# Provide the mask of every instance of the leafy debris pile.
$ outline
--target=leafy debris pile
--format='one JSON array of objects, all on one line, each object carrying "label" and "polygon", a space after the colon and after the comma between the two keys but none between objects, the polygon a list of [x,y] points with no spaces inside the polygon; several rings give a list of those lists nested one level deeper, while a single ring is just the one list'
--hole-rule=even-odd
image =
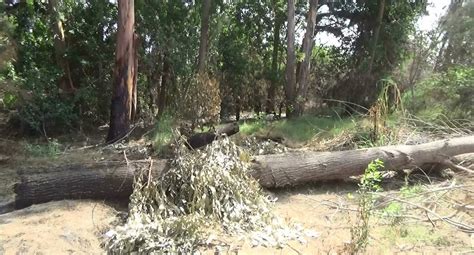
[{"label": "leafy debris pile", "polygon": [[196,251],[200,246],[208,243],[209,238],[214,235],[216,230],[222,234],[243,236],[249,232],[253,245],[281,246],[289,239],[302,239],[302,229],[283,226],[275,216],[271,213],[272,201],[264,194],[255,180],[248,176],[247,172],[249,167],[250,156],[227,138],[223,138],[202,150],[190,152],[179,145],[175,160],[171,163],[170,170],[158,178],[149,178],[146,182],[147,171],[143,172],[135,181],[133,193],[130,198],[129,211],[129,216],[125,224],[107,232],[107,247],[112,253],[127,254],[132,252],[147,253],[188,253]]},{"label": "leafy debris pile", "polygon": [[288,151],[288,148],[281,144],[273,141],[269,139],[263,140],[258,139],[255,137],[250,137],[241,141],[241,146],[248,150],[252,155],[263,155],[274,154],[283,153]]}]

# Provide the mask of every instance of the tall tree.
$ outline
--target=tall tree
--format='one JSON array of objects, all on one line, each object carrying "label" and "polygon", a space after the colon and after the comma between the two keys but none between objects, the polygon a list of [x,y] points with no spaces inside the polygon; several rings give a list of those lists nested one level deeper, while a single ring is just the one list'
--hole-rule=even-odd
[{"label": "tall tree", "polygon": [[449,6],[447,13],[441,18],[439,26],[440,34],[443,36],[434,68],[435,71],[447,71],[449,68],[462,65],[468,67],[473,65],[474,50],[474,46],[473,42],[474,34],[472,27],[474,23],[474,1],[458,0],[459,1],[452,0]]},{"label": "tall tree", "polygon": [[312,52],[314,45],[314,40],[316,18],[317,12],[318,0],[310,0],[309,11],[308,9],[306,30],[302,45],[304,56],[303,62],[301,64],[299,70],[297,82],[298,87],[297,94],[297,101],[295,106],[296,108],[295,110],[297,115],[302,115],[304,108],[305,101],[307,92],[308,75],[309,75]]},{"label": "tall tree", "polygon": [[62,19],[61,21],[59,10],[60,3],[56,0],[48,0],[48,11],[51,18],[51,23],[53,35],[55,56],[57,65],[59,66],[63,74],[59,80],[59,88],[64,92],[69,93],[74,92],[75,88],[72,80],[70,66],[68,61],[65,57],[67,45],[66,44],[65,34]]},{"label": "tall tree", "polygon": [[201,28],[200,43],[198,59],[198,73],[201,73],[205,71],[207,58],[209,33],[210,11],[211,5],[211,1],[213,0],[203,0],[202,10],[201,21]]},{"label": "tall tree", "polygon": [[158,118],[161,118],[165,112],[166,102],[167,89],[171,82],[171,78],[172,74],[171,64],[169,58],[167,54],[164,54],[163,59],[163,69],[161,79],[161,84],[159,93],[158,98]]},{"label": "tall tree", "polygon": [[287,15],[287,51],[286,76],[285,93],[286,101],[286,114],[288,118],[294,117],[294,112],[296,92],[296,85],[295,64],[296,60],[294,43],[295,43],[295,0],[288,0]]},{"label": "tall tree", "polygon": [[376,52],[377,45],[378,43],[384,15],[385,5],[385,0],[380,0],[379,4],[379,8],[377,18],[372,45],[371,53],[369,62],[367,72],[370,75],[372,71],[374,61]]},{"label": "tall tree", "polygon": [[112,142],[125,136],[130,129],[130,125],[135,114],[136,108],[136,85],[137,65],[136,38],[134,32],[135,15],[134,14],[134,0],[118,0],[118,23],[114,76],[113,93],[111,107],[110,126],[107,138],[107,142]]},{"label": "tall tree", "polygon": [[275,107],[275,103],[274,103],[277,86],[279,70],[278,66],[280,45],[280,32],[282,24],[284,21],[284,17],[281,12],[278,5],[279,1],[273,1],[273,6],[272,4],[274,14],[273,27],[273,38],[271,70],[270,85],[268,89],[265,112],[268,114],[275,111]]}]

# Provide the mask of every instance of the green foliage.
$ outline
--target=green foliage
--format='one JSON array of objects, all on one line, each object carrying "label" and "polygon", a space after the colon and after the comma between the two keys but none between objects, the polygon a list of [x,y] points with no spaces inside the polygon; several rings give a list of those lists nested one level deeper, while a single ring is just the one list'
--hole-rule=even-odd
[{"label": "green foliage", "polygon": [[34,68],[25,73],[24,81],[21,86],[31,91],[32,97],[27,100],[23,100],[22,104],[19,110],[19,116],[21,120],[32,128],[39,132],[46,132],[46,129],[52,127],[54,128],[69,127],[77,120],[78,115],[74,108],[75,98],[62,98],[58,92],[56,82],[58,75],[59,74],[46,68]]},{"label": "green foliage", "polygon": [[154,129],[151,134],[150,140],[152,141],[153,145],[153,147],[157,153],[160,153],[165,152],[166,146],[169,145],[172,140],[173,136],[173,130],[175,127],[176,120],[169,114],[165,114],[165,115],[161,117],[159,121],[156,124]]},{"label": "green foliage", "polygon": [[315,45],[313,49],[311,70],[310,77],[311,84],[316,92],[326,98],[331,98],[329,94],[332,88],[334,88],[340,80],[342,76],[346,75],[349,69],[349,55],[344,53],[341,49],[334,47],[327,47],[319,45]]},{"label": "green foliage", "polygon": [[61,146],[57,140],[55,139],[51,139],[53,140],[49,140],[47,144],[33,144],[27,143],[25,146],[25,150],[28,156],[37,157],[49,157],[53,158],[58,156],[61,152],[60,146]]},{"label": "green foliage", "polygon": [[359,207],[358,210],[358,216],[356,224],[351,227],[351,242],[346,249],[352,254],[358,253],[364,250],[368,243],[370,224],[370,220],[375,200],[372,192],[382,191],[380,185],[382,178],[380,171],[384,166],[383,162],[379,159],[375,160],[370,162],[363,175],[360,182],[358,191],[359,195],[358,202]]},{"label": "green foliage", "polygon": [[462,67],[448,69],[448,71],[435,74],[416,85],[413,92],[406,92],[404,95],[404,100],[413,106],[413,110],[415,114],[430,121],[435,121],[443,116],[447,116],[452,119],[474,119],[474,99],[471,94],[474,90],[474,68],[470,67],[466,68]]},{"label": "green foliage", "polygon": [[270,125],[270,123],[269,123],[263,119],[258,119],[256,120],[247,120],[243,121],[243,123],[239,125],[239,131],[243,134],[247,135],[251,135],[255,134],[259,132]]},{"label": "green foliage", "polygon": [[407,198],[411,198],[415,196],[416,196],[423,191],[423,189],[422,185],[418,184],[410,186],[411,185],[406,184],[400,189],[400,193],[402,197]]},{"label": "green foliage", "polygon": [[391,202],[385,207],[383,211],[383,215],[387,217],[395,217],[400,216],[403,210],[403,207],[401,203],[397,202]]},{"label": "green foliage", "polygon": [[11,37],[15,42],[17,56],[12,64],[4,66],[3,78],[11,85],[7,90],[7,94],[13,95],[20,119],[28,126],[39,132],[44,132],[48,129],[67,129],[77,124],[80,118],[84,118],[95,121],[108,115],[109,105],[109,86],[112,72],[114,45],[112,39],[115,20],[116,10],[111,3],[100,1],[68,1],[60,1],[56,14],[62,22],[66,38],[67,48],[64,56],[71,69],[71,74],[74,85],[78,89],[74,95],[69,95],[62,92],[58,86],[60,78],[63,74],[56,60],[53,42],[53,15],[48,12],[47,3],[43,2],[32,5],[22,6],[10,11],[8,22],[12,28],[9,33]]},{"label": "green foliage", "polygon": [[[386,207],[382,209],[382,217],[387,218],[390,222],[392,228],[396,229],[400,229],[399,226],[403,221],[405,217],[404,216],[409,210],[406,205],[400,202],[396,201],[391,201]],[[401,198],[407,199],[418,200],[419,194],[423,191],[423,187],[419,184],[409,186],[407,182],[400,190],[399,194]]]},{"label": "green foliage", "polygon": [[331,137],[336,136],[346,130],[355,128],[356,122],[351,120],[350,118],[341,119],[334,117],[322,117],[307,115],[305,115],[300,117],[292,119],[284,119],[270,122],[263,119],[259,119],[250,121],[246,120],[240,126],[240,131],[246,135],[263,134],[269,134],[281,137],[291,142],[298,143],[303,143],[311,141],[315,136],[320,135]]},{"label": "green foliage", "polygon": [[364,173],[363,177],[362,177],[360,182],[359,187],[362,192],[372,192],[381,191],[382,189],[380,185],[380,184],[382,180],[382,176],[380,171],[384,168],[384,164],[382,160],[378,159],[376,159],[369,164]]},{"label": "green foliage", "polygon": [[451,68],[461,66],[465,68],[473,67],[474,63],[474,38],[474,31],[472,28],[474,25],[474,1],[458,0],[460,1],[452,1],[448,8],[447,12],[444,16],[440,18],[439,24],[440,34],[443,34],[440,51],[436,60],[435,70],[439,71],[446,71]]},{"label": "green foliage", "polygon": [[5,92],[2,99],[3,102],[3,106],[7,109],[13,109],[18,99],[18,97],[13,93],[9,92]]}]

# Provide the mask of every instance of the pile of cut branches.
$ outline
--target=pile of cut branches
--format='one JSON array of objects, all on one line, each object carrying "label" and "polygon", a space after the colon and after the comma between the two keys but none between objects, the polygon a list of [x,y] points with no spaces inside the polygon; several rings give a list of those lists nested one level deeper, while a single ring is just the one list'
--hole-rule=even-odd
[{"label": "pile of cut branches", "polygon": [[209,243],[209,237],[216,234],[235,235],[251,234],[253,244],[258,245],[280,246],[290,239],[300,239],[301,229],[284,227],[271,212],[272,200],[264,194],[256,181],[250,177],[247,172],[249,167],[250,155],[238,147],[228,139],[224,138],[212,144],[205,149],[191,152],[181,145],[177,150],[176,157],[172,162],[170,170],[159,177],[146,178],[150,174],[145,171],[135,180],[133,193],[130,198],[129,211],[129,217],[123,226],[119,226],[107,233],[109,239],[107,245],[108,249],[114,253],[128,254],[135,251],[141,253],[187,253],[195,251],[201,245]]}]

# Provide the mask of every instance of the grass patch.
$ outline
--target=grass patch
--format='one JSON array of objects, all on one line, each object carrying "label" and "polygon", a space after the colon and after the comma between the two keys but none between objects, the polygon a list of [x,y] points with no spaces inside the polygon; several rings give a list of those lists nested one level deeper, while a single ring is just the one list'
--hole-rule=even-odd
[{"label": "grass patch", "polygon": [[245,135],[253,135],[262,131],[263,130],[268,128],[271,124],[271,123],[266,121],[262,119],[257,119],[255,120],[246,120],[239,124],[240,132]]},{"label": "grass patch", "polygon": [[296,143],[304,143],[310,141],[317,135],[321,135],[327,137],[333,137],[343,132],[344,130],[353,129],[357,126],[357,119],[353,118],[347,118],[343,119],[332,117],[321,117],[306,115],[295,119],[284,119],[271,122],[261,119],[243,121],[240,125],[240,132],[246,135],[260,135],[264,134],[266,135],[270,134],[275,136],[279,136]]},{"label": "grass patch", "polygon": [[152,133],[150,138],[152,142],[153,146],[153,147],[157,153],[161,153],[169,143],[170,143],[173,136],[173,128],[175,125],[175,120],[171,117],[167,115],[165,115],[158,121]]},{"label": "grass patch", "polygon": [[420,184],[416,184],[414,185],[406,185],[401,188],[400,191],[401,196],[405,198],[411,198],[416,196],[424,191],[423,186]]},{"label": "grass patch", "polygon": [[59,143],[56,139],[52,139],[45,144],[32,144],[28,143],[24,145],[25,150],[29,156],[36,157],[47,157],[54,158],[58,156],[61,152]]},{"label": "grass patch", "polygon": [[420,225],[398,225],[396,226],[391,226],[386,228],[383,232],[384,237],[388,239],[389,243],[394,244],[394,243],[401,244],[431,244],[437,246],[444,246],[451,243],[446,237],[439,234],[435,231],[430,230],[429,227],[424,226]]}]

